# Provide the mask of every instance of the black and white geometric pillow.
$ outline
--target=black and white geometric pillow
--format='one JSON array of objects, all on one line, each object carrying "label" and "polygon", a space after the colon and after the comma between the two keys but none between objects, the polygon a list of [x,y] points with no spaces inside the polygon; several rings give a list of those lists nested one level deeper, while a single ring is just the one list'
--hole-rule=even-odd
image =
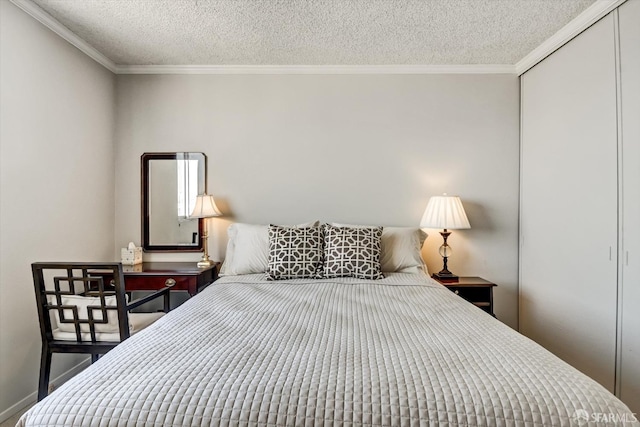
[{"label": "black and white geometric pillow", "polygon": [[269,225],[269,246],[267,280],[279,280],[301,278],[319,278],[322,272],[323,250],[323,227],[310,227],[300,228]]},{"label": "black and white geometric pillow", "polygon": [[375,280],[384,278],[381,269],[380,259],[381,247],[381,238],[383,227],[338,227],[328,224],[324,224],[325,254],[323,273],[323,277],[327,278],[344,277],[351,277]]}]

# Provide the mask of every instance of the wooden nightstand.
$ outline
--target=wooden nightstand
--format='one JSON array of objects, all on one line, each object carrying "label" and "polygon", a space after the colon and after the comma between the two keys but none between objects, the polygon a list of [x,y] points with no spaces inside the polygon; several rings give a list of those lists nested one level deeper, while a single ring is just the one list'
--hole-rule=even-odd
[{"label": "wooden nightstand", "polygon": [[434,277],[431,277],[440,283],[456,294],[492,315],[495,317],[493,309],[493,287],[498,286],[495,284],[479,277],[459,277],[458,282],[449,282],[441,281]]}]

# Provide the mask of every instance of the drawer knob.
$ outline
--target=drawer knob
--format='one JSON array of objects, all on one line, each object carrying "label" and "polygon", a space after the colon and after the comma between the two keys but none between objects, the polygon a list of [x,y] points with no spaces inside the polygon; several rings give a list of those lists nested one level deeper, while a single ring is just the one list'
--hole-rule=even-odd
[{"label": "drawer knob", "polygon": [[166,286],[172,286],[176,284],[176,281],[172,278],[170,278],[166,280],[165,283]]},{"label": "drawer knob", "polygon": [[457,296],[459,294],[459,290],[455,290],[454,292]]}]

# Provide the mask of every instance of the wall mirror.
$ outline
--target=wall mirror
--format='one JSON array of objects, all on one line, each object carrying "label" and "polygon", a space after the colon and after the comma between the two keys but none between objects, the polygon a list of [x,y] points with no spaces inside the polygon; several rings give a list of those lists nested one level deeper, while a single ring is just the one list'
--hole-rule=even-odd
[{"label": "wall mirror", "polygon": [[142,180],[142,242],[144,251],[201,251],[202,245],[203,219],[194,219],[188,218],[195,205],[196,196],[206,192],[206,156],[202,153],[180,152],[182,153],[144,153],[141,158]]}]

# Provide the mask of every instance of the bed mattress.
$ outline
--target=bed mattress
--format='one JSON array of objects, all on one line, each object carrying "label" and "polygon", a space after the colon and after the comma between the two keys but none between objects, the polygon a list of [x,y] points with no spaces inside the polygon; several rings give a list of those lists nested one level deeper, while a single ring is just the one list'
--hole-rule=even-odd
[{"label": "bed mattress", "polygon": [[423,275],[389,274],[384,280],[372,281],[353,279],[266,281],[263,275],[225,277],[116,348],[33,407],[20,420],[17,426],[98,426],[317,425],[461,425],[466,426],[541,425],[579,425],[584,414],[606,414],[613,420],[629,420],[630,410],[604,388],[541,347]]}]

